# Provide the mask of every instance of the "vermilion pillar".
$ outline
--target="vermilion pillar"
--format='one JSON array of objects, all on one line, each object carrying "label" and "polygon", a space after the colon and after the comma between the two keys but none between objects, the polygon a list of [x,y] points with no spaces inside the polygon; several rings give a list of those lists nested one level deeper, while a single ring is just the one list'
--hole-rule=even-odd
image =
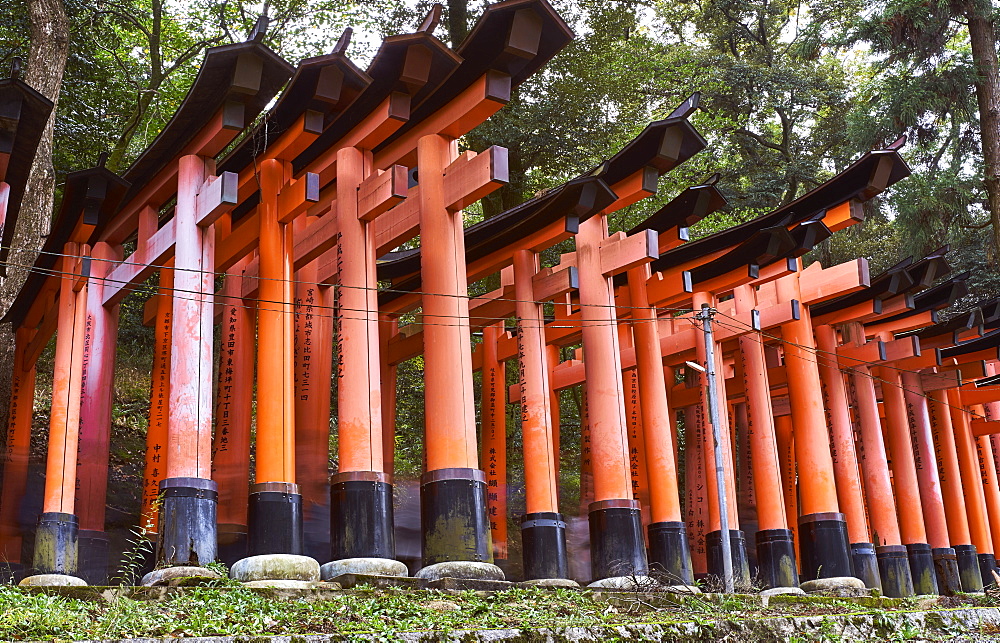
[{"label": "vermilion pillar", "polygon": [[865,486],[865,492],[883,591],[889,596],[900,597],[913,595],[913,582],[906,549],[902,544],[896,509],[882,429],[879,416],[873,376],[867,366],[859,365],[849,371],[851,390],[861,435],[862,449],[861,467]]},{"label": "vermilion pillar", "polygon": [[[727,498],[729,534],[734,576],[749,582],[749,564],[746,554],[745,536],[739,528],[732,435],[730,431],[726,400],[722,398],[716,402],[719,406],[720,436]],[[705,427],[704,446],[707,488],[709,501],[709,530],[706,537],[709,573],[722,577],[722,537],[714,451],[713,435],[710,424]],[[715,357],[716,389],[722,395],[726,389],[723,375],[721,346],[715,345]],[[700,332],[696,334],[697,355],[700,363],[707,366],[707,349],[705,335]],[[705,372],[697,377],[701,381],[702,403],[706,417],[710,417],[708,410],[711,404]],[[703,304],[714,306],[714,297],[708,293],[694,293],[693,298],[693,309],[700,310]]]},{"label": "vermilion pillar", "polygon": [[955,438],[956,449],[960,470],[966,508],[972,542],[976,547],[980,570],[984,586],[994,585],[993,570],[997,568],[990,525],[988,521],[985,497],[978,461],[975,441],[972,435],[967,412],[962,406],[959,391],[950,388],[947,392],[947,403]]},{"label": "vermilion pillar", "polygon": [[838,502],[846,518],[855,575],[863,580],[868,587],[882,589],[874,546],[871,540],[856,447],[854,428],[851,422],[849,405],[843,374],[839,367],[836,354],[838,344],[837,331],[831,325],[822,325],[815,328],[817,347],[817,361],[823,393],[824,407],[831,440],[831,452],[837,484]]},{"label": "vermilion pillar", "polygon": [[705,535],[708,528],[709,516],[704,457],[704,441],[705,425],[703,408],[699,405],[684,407],[685,444],[684,449],[686,480],[685,489],[686,502],[685,506],[686,532],[691,546],[692,568],[696,578],[704,578],[708,573],[708,567]]},{"label": "vermilion pillar", "polygon": [[638,504],[632,497],[621,368],[614,293],[610,279],[601,271],[601,244],[608,237],[606,215],[600,214],[581,223],[576,239],[576,260],[579,273],[579,288],[585,372],[587,384],[595,500],[589,508],[592,570],[595,579],[646,573],[647,563]]},{"label": "vermilion pillar", "polygon": [[[331,530],[333,559],[374,558],[392,559],[395,555],[391,479],[386,475],[383,460],[383,428],[375,242],[375,237],[370,224],[358,216],[357,190],[367,173],[366,166],[370,165],[370,152],[347,147],[337,152],[337,192],[336,213],[339,231],[339,243],[337,247],[338,275],[338,417],[339,471],[331,481]],[[425,252],[433,250],[425,245]]]},{"label": "vermilion pillar", "polygon": [[[741,376],[746,400],[745,408],[748,438],[755,491],[758,527],[756,538],[757,558],[762,578],[770,587],[799,586],[795,552],[794,534],[788,527],[789,522],[782,496],[775,491],[781,487],[780,464],[773,422],[773,412],[762,333],[751,332],[740,336],[738,340],[737,375]],[[753,311],[755,302],[753,287],[745,286],[736,289],[734,294],[737,313]]]},{"label": "vermilion pillar", "polygon": [[628,280],[632,319],[632,334],[635,348],[643,435],[642,449],[644,454],[648,481],[651,521],[647,529],[651,564],[683,584],[693,583],[692,562],[680,505],[677,470],[672,437],[674,420],[667,398],[667,383],[663,367],[656,308],[649,306],[645,283],[651,273],[647,264],[629,271]]},{"label": "vermilion pillar", "polygon": [[15,354],[8,414],[8,423],[5,442],[3,484],[0,490],[0,556],[11,572],[21,569],[22,527],[18,519],[27,483],[36,370],[34,364],[25,364],[25,353],[34,331],[24,328],[15,330]]},{"label": "vermilion pillar", "polygon": [[903,370],[901,377],[916,471],[925,526],[932,552],[940,593],[950,595],[962,590],[957,555],[951,543],[935,455],[933,433],[927,401],[919,373]]},{"label": "vermilion pillar", "polygon": [[80,279],[83,266],[80,259],[88,250],[75,243],[67,243],[61,263],[62,274],[59,291],[57,332],[43,505],[36,532],[33,567],[38,573],[75,575],[78,570],[78,521],[75,511],[75,494],[78,448],[88,284]]},{"label": "vermilion pillar", "polygon": [[774,416],[774,427],[781,471],[781,491],[788,518],[788,527],[793,533],[793,538],[798,541],[798,480],[795,461],[795,448],[791,415]]},{"label": "vermilion pillar", "polygon": [[146,440],[145,462],[140,515],[140,528],[150,537],[155,540],[159,531],[159,507],[158,500],[160,483],[166,476],[167,442],[167,430],[169,419],[170,356],[172,340],[172,327],[173,269],[165,268],[160,271],[159,287],[156,296],[156,309],[154,327],[154,349],[151,376],[150,408]]},{"label": "vermilion pillar", "polygon": [[902,539],[907,548],[913,582],[915,591],[922,596],[939,593],[931,549],[928,543],[906,409],[899,371],[889,368],[879,368],[875,371],[880,380],[886,419],[887,439],[893,478],[893,487],[897,501]]},{"label": "vermilion pillar", "polygon": [[101,241],[93,249],[85,327],[82,384],[82,405],[80,414],[79,463],[77,469],[76,499],[77,513],[80,522],[79,543],[79,576],[91,584],[102,585],[107,584],[109,544],[104,528],[108,476],[115,352],[117,335],[119,306],[103,307],[104,278],[121,256],[121,251]]},{"label": "vermilion pillar", "polygon": [[169,413],[166,447],[166,478],[159,483],[163,495],[157,562],[161,566],[186,565],[203,565],[215,560],[217,549],[216,515],[217,487],[211,478],[212,416],[212,363],[214,304],[214,227],[200,227],[197,195],[214,169],[213,164],[196,155],[187,155],[179,160],[177,201],[174,214],[175,226],[174,288],[170,358]]},{"label": "vermilion pillar", "polygon": [[331,381],[334,332],[335,296],[331,287],[318,283],[317,262],[313,262],[296,273],[294,322],[295,338],[295,455],[296,478],[302,495],[305,553],[313,558],[324,559],[330,555],[329,480]]},{"label": "vermilion pillar", "polygon": [[384,315],[380,317],[379,328],[381,379],[381,394],[383,441],[383,466],[387,474],[391,476],[394,474],[394,464],[397,393],[397,366],[387,360],[389,341],[398,329],[398,322],[395,317]]},{"label": "vermilion pillar", "polygon": [[[942,492],[943,505],[949,530],[950,542],[956,553],[962,587],[965,592],[982,591],[983,581],[977,557],[977,547],[973,543],[970,527],[970,516],[967,512],[961,472],[956,448],[955,435],[947,402],[947,395],[945,390],[933,390],[928,392],[928,409]],[[980,540],[986,540],[985,535]]]},{"label": "vermilion pillar", "polygon": [[258,209],[259,225],[259,294],[257,328],[257,411],[255,483],[249,495],[248,526],[248,554],[303,554],[303,530],[302,497],[295,478],[294,329],[294,311],[292,281],[293,236],[291,224],[281,223],[277,197],[285,181],[282,161],[267,159],[260,162],[259,176],[261,199]]},{"label": "vermilion pillar", "polygon": [[247,260],[232,267],[222,287],[219,367],[212,466],[212,478],[218,484],[219,500],[217,517],[220,558],[230,566],[247,555],[247,523],[250,465],[251,425],[255,345],[254,326],[254,303],[242,299],[243,273]]},{"label": "vermilion pillar", "polygon": [[439,135],[428,135],[419,139],[417,147],[420,216],[422,297],[424,330],[426,446],[427,470],[421,481],[421,499],[423,559],[425,565],[449,561],[487,562],[492,560],[487,517],[485,476],[479,468],[473,393],[468,299],[462,213],[446,208],[444,188],[444,170],[457,156],[457,142]]},{"label": "vermilion pillar", "polygon": [[986,503],[991,535],[995,553],[1000,543],[1000,489],[998,489],[997,473],[993,457],[992,446],[989,440],[989,436],[984,435],[976,437],[977,454]]},{"label": "vermilion pillar", "polygon": [[[781,329],[790,403],[795,435],[796,460],[800,471],[810,473],[799,478],[801,501],[799,521],[800,564],[803,575],[808,579],[823,577],[851,576],[852,570],[845,518],[839,509],[834,470],[825,420],[820,379],[816,361],[816,346],[808,306],[801,306],[799,319],[782,324]],[[779,302],[799,300],[799,272],[775,282]]]},{"label": "vermilion pillar", "polygon": [[507,486],[506,411],[505,407],[506,393],[506,371],[505,362],[499,361],[497,354],[497,343],[504,332],[503,323],[486,326],[483,330],[482,412],[482,459],[486,466],[487,503],[494,558],[508,559],[507,518]]},{"label": "vermilion pillar", "polygon": [[566,522],[559,512],[556,478],[556,455],[554,448],[549,378],[545,344],[544,319],[541,302],[535,301],[532,280],[539,270],[538,256],[533,251],[517,250],[513,256],[515,307],[518,323],[519,366],[521,422],[524,456],[526,503],[526,513],[521,524],[525,575],[526,579],[567,578],[569,573],[566,545]]}]

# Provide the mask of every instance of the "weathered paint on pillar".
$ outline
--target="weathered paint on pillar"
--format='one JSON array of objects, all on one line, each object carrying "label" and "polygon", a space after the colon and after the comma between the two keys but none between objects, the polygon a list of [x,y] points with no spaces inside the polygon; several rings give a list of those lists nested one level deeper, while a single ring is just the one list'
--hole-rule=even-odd
[{"label": "weathered paint on pillar", "polygon": [[21,561],[21,547],[23,536],[18,519],[27,483],[36,372],[35,364],[24,365],[25,350],[34,331],[24,328],[15,330],[15,355],[4,453],[3,484],[0,490],[0,555],[2,560],[17,563]]},{"label": "weathered paint on pillar", "polygon": [[115,361],[119,306],[115,305],[109,309],[103,306],[104,278],[121,256],[121,250],[102,242],[96,244],[93,250],[87,302],[82,373],[82,405],[80,413],[79,460],[77,468],[76,503],[80,529],[102,532],[105,528],[105,518]]},{"label": "weathered paint on pillar", "polygon": [[197,194],[210,172],[208,161],[195,155],[181,157],[179,164],[177,202],[174,215],[176,235],[174,266],[174,289],[184,295],[173,297],[170,361],[169,420],[167,431],[167,478],[187,477],[209,479],[211,475],[212,419],[212,363],[214,303],[214,260],[215,256],[214,227],[200,228],[197,222]]},{"label": "weathered paint on pillar", "polygon": [[632,498],[627,439],[619,344],[613,292],[610,280],[601,273],[600,243],[607,237],[606,217],[599,214],[582,223],[576,238],[585,372],[587,381],[592,457],[594,477],[595,501]]}]

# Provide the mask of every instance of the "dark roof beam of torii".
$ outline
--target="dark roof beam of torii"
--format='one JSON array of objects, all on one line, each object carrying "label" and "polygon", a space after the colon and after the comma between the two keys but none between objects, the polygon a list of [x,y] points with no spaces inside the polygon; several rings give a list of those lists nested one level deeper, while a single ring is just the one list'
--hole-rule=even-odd
[{"label": "dark roof beam of torii", "polygon": [[[612,212],[654,192],[656,178],[700,151],[706,143],[686,119],[697,106],[697,94],[686,101],[667,118],[650,124],[620,151],[593,170],[562,186],[530,200],[506,212],[466,229],[468,272],[470,282],[495,272],[509,264],[514,250],[527,244],[537,252],[574,234],[578,223],[600,212]],[[379,265],[379,278],[393,280],[392,289],[379,297],[383,306],[392,302],[392,312],[402,312],[419,305],[419,300],[401,291],[419,291],[419,249],[391,255]],[[601,207],[579,206],[576,211],[565,212],[555,220],[548,219],[553,210],[543,207],[552,195],[575,185],[586,185],[589,178],[593,193],[581,192],[582,196],[595,205],[601,201],[610,186],[612,200]],[[548,233],[536,241],[538,234],[544,230]]]},{"label": "dark roof beam of torii", "polygon": [[[85,244],[94,243],[97,232],[115,213],[129,186],[128,182],[103,167],[104,154],[97,167],[68,174],[64,182],[62,198],[50,233],[26,281],[2,321],[10,322],[15,329],[23,327],[39,329],[26,353],[26,363],[33,363],[55,330],[58,289],[61,275],[58,263],[67,242]],[[89,260],[82,256],[80,261],[81,277],[85,279]]]},{"label": "dark roof beam of torii", "polygon": [[250,124],[292,75],[293,67],[260,42],[250,41],[208,49],[197,76],[180,106],[166,126],[123,175],[132,185],[119,212],[100,233],[101,239],[114,243],[121,243],[137,233],[140,213],[150,205],[158,210],[176,194],[177,161],[184,155],[195,154],[214,158]]},{"label": "dark roof beam of torii", "polygon": [[0,188],[0,278],[6,274],[6,264],[25,189],[39,142],[52,109],[52,103],[20,79],[21,63],[20,58],[13,58],[10,77],[0,81],[0,184],[8,184],[6,189]]}]

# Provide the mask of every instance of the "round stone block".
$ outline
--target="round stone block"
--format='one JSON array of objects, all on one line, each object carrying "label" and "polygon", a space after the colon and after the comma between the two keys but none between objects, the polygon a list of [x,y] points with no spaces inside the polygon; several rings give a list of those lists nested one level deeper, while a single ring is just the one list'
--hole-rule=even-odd
[{"label": "round stone block", "polygon": [[313,581],[289,580],[258,580],[245,582],[244,586],[250,588],[264,588],[287,589],[312,589],[316,588],[317,583]]},{"label": "round stone block", "polygon": [[416,578],[432,581],[444,578],[452,578],[476,580],[502,581],[506,578],[501,568],[489,563],[465,561],[452,561],[433,564],[421,569],[415,574]]},{"label": "round stone block", "polygon": [[588,588],[599,589],[610,589],[630,591],[649,591],[662,589],[662,585],[650,576],[637,576],[625,576],[611,577],[597,580],[587,585]]},{"label": "round stone block", "polygon": [[760,596],[767,597],[781,595],[805,595],[806,593],[804,590],[798,587],[777,587],[763,590],[760,592]]},{"label": "round stone block", "polygon": [[321,566],[321,575],[324,580],[332,579],[344,574],[352,574],[374,576],[381,576],[404,577],[408,576],[408,570],[405,564],[396,560],[380,558],[349,558],[329,562]]},{"label": "round stone block", "polygon": [[657,591],[680,594],[687,594],[692,595],[697,594],[701,594],[702,592],[700,588],[694,585],[669,585],[658,589]]},{"label": "round stone block", "polygon": [[556,578],[552,578],[550,579],[533,579],[524,581],[523,584],[544,587],[554,587],[577,588],[581,586],[575,581],[570,579]]},{"label": "round stone block", "polygon": [[233,565],[230,571],[230,578],[243,582],[270,580],[320,581],[320,565],[315,559],[306,556],[287,554],[267,554],[248,557],[238,561]]},{"label": "round stone block", "polygon": [[41,574],[26,577],[18,583],[19,586],[32,587],[61,586],[87,586],[87,583],[83,579],[73,576],[61,574]]},{"label": "round stone block", "polygon": [[821,592],[830,592],[848,589],[856,589],[865,590],[866,587],[863,581],[854,577],[832,577],[830,578],[818,579],[806,581],[800,584],[800,588],[806,593]]},{"label": "round stone block", "polygon": [[155,570],[146,574],[140,581],[140,585],[152,587],[165,586],[173,587],[199,585],[207,581],[220,579],[220,574],[206,568],[197,566],[177,566]]}]

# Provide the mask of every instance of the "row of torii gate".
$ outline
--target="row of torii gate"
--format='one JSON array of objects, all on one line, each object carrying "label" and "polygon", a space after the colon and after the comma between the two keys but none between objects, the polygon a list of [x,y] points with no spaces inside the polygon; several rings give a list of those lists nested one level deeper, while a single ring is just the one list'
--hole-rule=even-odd
[{"label": "row of torii gate", "polygon": [[[432,36],[441,12],[436,6],[415,33],[387,38],[365,72],[345,57],[349,31],[330,54],[290,65],[261,43],[262,27],[247,42],[209,49],[191,91],[165,129],[121,178],[100,166],[68,175],[52,230],[6,320],[16,331],[16,355],[0,504],[0,545],[5,561],[20,563],[19,509],[27,483],[36,361],[55,333],[56,347],[43,502],[30,569],[46,581],[79,573],[79,559],[100,555],[104,528],[118,304],[135,288],[158,274],[158,290],[145,309],[156,334],[141,520],[156,533],[158,567],[202,566],[217,559],[219,548],[241,543],[248,557],[303,554],[303,508],[329,494],[331,548],[324,578],[350,572],[408,573],[394,558],[392,487],[396,365],[422,354],[425,386],[425,471],[420,482],[423,575],[442,563],[465,563],[446,572],[502,578],[493,556],[507,556],[506,403],[520,406],[527,507],[521,523],[526,578],[568,578],[566,523],[558,508],[558,392],[574,387],[584,390],[580,503],[589,516],[592,580],[659,570],[681,584],[722,570],[722,534],[704,374],[713,372],[725,403],[719,418],[735,574],[747,578],[752,564],[769,586],[792,586],[804,578],[854,576],[890,595],[980,590],[993,579],[1000,528],[998,360],[1000,309],[995,301],[941,324],[935,314],[964,294],[964,274],[946,280],[945,250],[871,277],[865,260],[804,268],[800,257],[831,234],[863,219],[862,203],[909,174],[896,145],[866,154],[822,185],[777,211],[693,242],[686,229],[726,204],[714,180],[687,189],[633,230],[609,234],[607,216],[655,192],[657,180],[707,144],[686,119],[698,107],[695,95],[594,170],[481,223],[464,227],[462,210],[507,182],[506,150],[460,151],[459,142],[573,37],[546,0],[506,0],[490,5],[466,40],[454,51]],[[51,106],[16,77],[0,83],[0,211],[5,211],[1,259],[8,260],[14,225],[35,145]],[[328,479],[331,380],[337,377],[338,472]],[[570,238],[576,249],[543,268],[539,253]],[[712,347],[692,318],[703,308],[712,319]],[[489,277],[499,288],[472,298],[468,286]],[[256,390],[255,463],[251,477],[251,428]],[[518,384],[508,389],[505,365],[516,364]],[[473,374],[482,371],[478,424]],[[400,325],[400,318],[419,310],[418,322]],[[399,249],[419,235],[419,248]]]}]

